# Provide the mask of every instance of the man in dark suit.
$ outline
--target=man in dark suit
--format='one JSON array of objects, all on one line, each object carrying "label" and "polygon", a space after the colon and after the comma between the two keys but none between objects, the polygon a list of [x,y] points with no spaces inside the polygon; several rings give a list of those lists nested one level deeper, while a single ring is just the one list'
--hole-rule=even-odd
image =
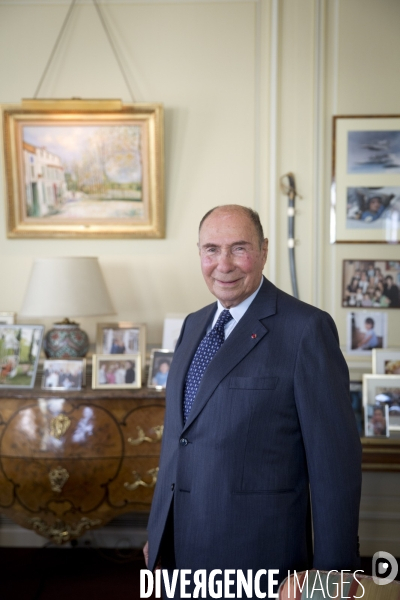
[{"label": "man in dark suit", "polygon": [[[166,413],[159,473],[148,526],[149,541],[145,548],[149,569],[153,570],[161,558],[161,567],[196,570],[230,569],[243,570],[279,569],[279,581],[286,577],[288,569],[354,569],[358,567],[357,533],[361,482],[361,447],[349,395],[348,369],[339,348],[336,326],[327,313],[297,300],[278,289],[262,276],[268,247],[257,212],[235,205],[218,207],[207,213],[200,224],[199,249],[203,277],[218,301],[187,317],[177,344],[167,384]],[[223,338],[209,343],[214,331],[222,327]],[[261,581],[261,589],[268,590],[265,576]]]}]

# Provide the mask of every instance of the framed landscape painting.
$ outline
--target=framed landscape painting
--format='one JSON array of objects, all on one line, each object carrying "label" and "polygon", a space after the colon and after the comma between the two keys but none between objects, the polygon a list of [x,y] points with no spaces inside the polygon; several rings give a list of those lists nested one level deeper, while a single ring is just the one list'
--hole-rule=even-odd
[{"label": "framed landscape painting", "polygon": [[20,105],[2,106],[5,171],[8,213],[8,237],[79,237],[83,238],[116,237],[164,237],[163,130],[163,107],[158,104],[134,104],[124,105],[118,101],[28,101]]},{"label": "framed landscape painting", "polygon": [[333,161],[331,195],[331,242],[382,243],[398,243],[400,239],[400,115],[396,116],[334,116],[333,121]]}]

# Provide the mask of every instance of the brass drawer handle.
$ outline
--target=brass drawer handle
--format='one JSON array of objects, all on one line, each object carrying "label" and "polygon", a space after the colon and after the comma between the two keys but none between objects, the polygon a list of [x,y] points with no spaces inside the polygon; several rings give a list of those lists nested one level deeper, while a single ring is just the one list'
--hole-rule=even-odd
[{"label": "brass drawer handle", "polygon": [[62,413],[51,420],[50,429],[51,436],[57,438],[55,439],[60,439],[66,432],[71,424],[70,418]]},{"label": "brass drawer handle", "polygon": [[137,446],[144,442],[155,443],[159,442],[162,438],[164,426],[162,425],[152,427],[151,431],[155,432],[155,438],[151,438],[145,435],[145,433],[142,427],[138,425],[137,428],[138,433],[138,437],[136,438],[129,437],[127,441],[132,445]]},{"label": "brass drawer handle", "polygon": [[50,485],[53,492],[61,493],[64,485],[69,478],[69,472],[64,468],[58,465],[58,467],[50,471],[48,477],[49,475]]},{"label": "brass drawer handle", "polygon": [[135,479],[134,483],[125,482],[124,487],[130,491],[133,491],[139,487],[142,486],[146,488],[150,488],[155,486],[157,479],[159,468],[160,467],[156,467],[147,471],[147,472],[151,477],[151,481],[148,483],[141,479],[140,475],[135,471],[131,471]]}]

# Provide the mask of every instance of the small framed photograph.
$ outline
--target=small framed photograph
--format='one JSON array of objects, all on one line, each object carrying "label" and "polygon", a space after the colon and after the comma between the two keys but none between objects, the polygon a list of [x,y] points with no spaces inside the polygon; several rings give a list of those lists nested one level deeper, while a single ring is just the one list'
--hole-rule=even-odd
[{"label": "small framed photograph", "polygon": [[0,325],[10,325],[15,324],[16,313],[14,312],[0,312]]},{"label": "small framed photograph", "polygon": [[85,385],[86,363],[86,359],[79,359],[63,360],[57,359],[55,360],[49,359],[44,361],[43,368],[42,385],[42,389],[51,390],[58,390],[73,391],[80,390]]},{"label": "small framed photograph", "polygon": [[363,407],[376,405],[388,407],[389,425],[389,429],[393,437],[400,437],[400,375],[363,375]]},{"label": "small framed photograph", "polygon": [[360,354],[372,353],[372,349],[382,348],[386,348],[387,344],[387,313],[375,313],[368,311],[361,311],[359,312],[350,312],[347,316],[347,353]]},{"label": "small framed photograph", "polygon": [[148,382],[148,387],[156,389],[165,389],[172,360],[174,352],[173,350],[161,349],[154,349],[151,353]]},{"label": "small framed photograph", "polygon": [[342,306],[347,307],[357,307],[368,308],[389,309],[400,308],[400,261],[372,260],[343,260]]},{"label": "small framed photograph", "polygon": [[374,349],[372,352],[372,370],[373,374],[394,375],[400,376],[400,349]]},{"label": "small framed photograph", "polygon": [[365,408],[365,437],[390,437],[389,422],[389,410],[387,405],[377,404],[375,405],[367,405]]},{"label": "small framed photograph", "polygon": [[141,387],[141,354],[101,354],[93,355],[92,360],[92,389],[133,389]]},{"label": "small framed photograph", "polygon": [[360,116],[334,116],[333,121],[333,166],[331,192],[331,243],[351,242],[364,243],[398,243],[400,239],[400,116]]},{"label": "small framed photograph", "polygon": [[163,339],[162,344],[163,348],[168,348],[175,349],[181,330],[182,326],[187,315],[181,314],[168,314],[164,320],[163,335]]},{"label": "small framed photograph", "polygon": [[99,323],[97,326],[97,354],[135,354],[140,353],[143,365],[145,364],[146,352],[146,328],[144,324],[136,324],[132,322],[120,322],[116,323]]},{"label": "small framed photograph", "polygon": [[32,388],[34,387],[42,341],[44,325],[0,325],[0,388]]}]

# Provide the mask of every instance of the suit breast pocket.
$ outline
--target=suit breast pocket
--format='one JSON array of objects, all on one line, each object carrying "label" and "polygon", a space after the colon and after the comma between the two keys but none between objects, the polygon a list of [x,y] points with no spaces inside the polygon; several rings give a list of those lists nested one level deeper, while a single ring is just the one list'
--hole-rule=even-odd
[{"label": "suit breast pocket", "polygon": [[279,379],[278,377],[231,377],[229,383],[229,389],[256,390],[272,390],[276,388],[278,383]]}]

